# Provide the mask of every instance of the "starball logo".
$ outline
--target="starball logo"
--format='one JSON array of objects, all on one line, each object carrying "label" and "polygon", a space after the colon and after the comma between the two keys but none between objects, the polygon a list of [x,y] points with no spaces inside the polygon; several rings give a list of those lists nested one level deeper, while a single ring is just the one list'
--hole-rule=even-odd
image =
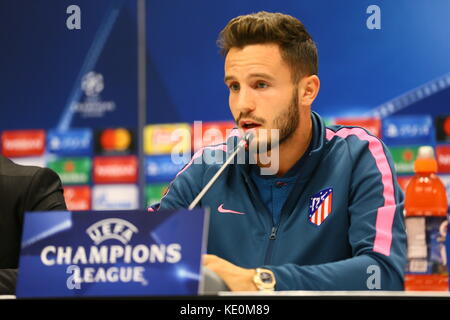
[{"label": "starball logo", "polygon": [[71,106],[73,111],[79,113],[86,118],[95,118],[102,117],[107,112],[112,112],[116,110],[116,105],[114,101],[102,101],[100,94],[104,89],[105,85],[103,75],[95,72],[91,71],[84,75],[81,81],[81,89],[85,95],[85,100],[79,103],[75,103]]},{"label": "starball logo", "polygon": [[82,90],[85,92],[86,96],[91,97],[96,97],[103,91],[104,87],[104,80],[102,75],[94,72],[89,72],[83,77],[81,85]]},{"label": "starball logo", "polygon": [[132,239],[140,230],[133,224],[123,219],[111,218],[96,222],[86,229],[86,233],[94,245],[89,247],[83,246],[74,247],[70,246],[47,246],[40,252],[40,259],[43,264],[48,267],[65,265],[69,266],[66,271],[69,275],[66,285],[70,289],[81,289],[81,283],[140,283],[145,286],[149,284],[145,276],[145,267],[152,264],[165,263],[173,264],[178,262],[182,259],[181,245],[177,243],[163,244],[142,244],[130,245]]}]

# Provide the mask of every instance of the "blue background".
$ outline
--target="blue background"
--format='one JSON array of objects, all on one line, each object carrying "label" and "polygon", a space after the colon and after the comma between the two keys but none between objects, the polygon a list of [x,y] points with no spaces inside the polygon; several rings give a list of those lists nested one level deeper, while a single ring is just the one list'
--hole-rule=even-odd
[{"label": "blue background", "polygon": [[[428,1],[424,0],[370,1],[289,1],[210,1],[204,0],[186,1],[176,0],[162,1],[150,0],[146,2],[147,80],[147,123],[181,122],[227,120],[231,119],[227,99],[227,90],[223,83],[223,60],[215,44],[219,32],[231,17],[260,10],[279,11],[293,15],[301,20],[317,43],[319,54],[319,75],[321,79],[321,91],[312,108],[324,116],[344,116],[369,114],[377,107],[430,81],[449,74],[450,70],[450,19],[450,2],[445,0]],[[99,119],[82,118],[76,114],[69,123],[71,127],[137,126],[137,5],[135,0],[5,0],[0,2],[0,44],[1,81],[0,108],[0,129],[56,128],[60,125],[70,103],[81,99],[77,94],[81,75],[93,70],[104,75],[105,88],[101,94],[102,100],[116,102],[116,110]],[[399,110],[394,114],[412,114],[425,113],[435,115],[449,112],[450,90],[438,90],[429,97]],[[81,30],[67,30],[66,25],[66,8],[73,3],[81,8]],[[381,30],[370,30],[366,27],[367,7],[375,4],[381,8]]]},{"label": "blue background", "polygon": [[[147,12],[149,25],[147,39],[149,51],[149,122],[172,121],[162,112],[161,107],[169,108],[177,121],[229,119],[226,88],[223,84],[223,61],[215,44],[219,32],[233,16],[261,10],[279,11],[293,15],[302,21],[317,44],[319,55],[319,76],[321,80],[321,90],[313,108],[324,116],[360,116],[389,100],[450,71],[450,23],[448,17],[450,10],[450,1],[435,1],[432,5],[427,1],[264,1],[217,1],[150,1]],[[381,7],[381,30],[369,30],[366,26],[366,7],[375,3]],[[443,102],[426,108],[409,108],[408,112],[441,113],[445,106]],[[448,91],[444,100],[447,106],[450,97]]]},{"label": "blue background", "polygon": [[[436,116],[450,114],[450,0],[398,0],[394,1],[366,0],[245,0],[214,1],[206,0],[147,0],[145,14],[146,65],[144,70],[146,77],[146,120],[147,124],[231,120],[227,89],[223,83],[223,60],[216,45],[217,35],[229,20],[237,15],[260,11],[277,11],[293,15],[301,20],[317,44],[319,55],[319,76],[321,80],[321,90],[312,108],[324,117],[362,116],[379,116],[383,120],[392,115]],[[138,67],[137,0],[0,0],[0,131],[15,129],[99,128],[118,127],[136,128],[138,124]],[[99,118],[86,118],[70,112],[70,105],[86,100],[80,86],[82,77],[91,70],[104,77],[104,90],[100,93],[101,101],[114,101],[116,109]],[[67,7],[75,4],[81,8],[81,30],[68,30],[66,26]],[[369,30],[365,24],[369,16],[365,11],[369,5],[378,5],[381,10],[381,30]],[[425,141],[410,140],[397,142],[404,144],[419,144]],[[24,255],[23,259],[33,264],[37,257]],[[395,123],[399,126],[404,122],[400,120]]]},{"label": "blue background", "polygon": [[[0,129],[58,128],[71,102],[81,100],[76,98],[76,93],[80,91],[80,82],[83,75],[90,71],[101,73],[105,80],[105,88],[101,94],[102,100],[116,102],[116,110],[100,119],[91,119],[74,116],[69,127],[136,126],[137,118],[137,66],[136,1],[98,0],[60,0],[8,0],[0,2],[0,43],[1,83],[0,106],[1,110]],[[77,4],[81,10],[81,30],[67,30],[66,20],[69,16],[66,12],[67,6]],[[111,28],[107,28],[110,21]]]},{"label": "blue background", "polygon": [[[89,128],[96,129],[124,127],[134,130],[138,129],[138,73],[143,72],[147,78],[144,88],[146,97],[144,122],[148,124],[232,120],[228,105],[228,91],[223,82],[223,59],[216,45],[217,35],[230,19],[238,15],[264,10],[281,12],[293,15],[301,20],[317,44],[319,55],[319,76],[321,80],[321,89],[312,109],[327,118],[373,116],[381,118],[383,128],[387,120],[399,127],[404,124],[418,127],[420,122],[388,117],[395,116],[415,116],[409,119],[422,119],[424,115],[435,117],[441,115],[450,116],[450,0],[398,0],[394,1],[366,0],[319,0],[315,1],[281,0],[214,1],[202,0],[145,0],[145,67],[138,64],[138,28],[138,0],[1,0],[0,5],[0,132],[15,129],[58,129]],[[100,102],[111,102],[116,105],[114,110],[96,118],[85,117],[81,114],[71,112],[71,105],[86,101],[86,96],[81,87],[81,80],[90,71],[104,76],[104,87],[99,96]],[[66,27],[67,7],[76,4],[81,9],[81,30],[70,30]],[[411,136],[396,140],[387,138],[388,145],[415,145],[435,143],[434,136],[423,137]],[[379,5],[381,12],[381,30],[368,30],[366,23],[370,16],[366,11],[370,5]],[[144,206],[143,184],[154,180],[145,178],[145,162],[143,154],[138,154],[140,161],[140,205]],[[168,183],[174,176],[163,174],[156,180]],[[136,130],[137,140],[133,146],[139,146],[143,139]],[[84,150],[74,150],[74,154],[90,153]]]}]

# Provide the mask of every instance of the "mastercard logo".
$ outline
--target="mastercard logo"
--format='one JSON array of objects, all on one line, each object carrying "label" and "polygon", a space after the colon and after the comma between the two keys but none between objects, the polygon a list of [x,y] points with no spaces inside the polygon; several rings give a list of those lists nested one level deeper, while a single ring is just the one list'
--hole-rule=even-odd
[{"label": "mastercard logo", "polygon": [[449,136],[450,136],[450,117],[447,117],[444,122],[443,125],[443,129],[446,135]]},{"label": "mastercard logo", "polygon": [[100,136],[100,144],[102,148],[106,151],[123,151],[127,150],[130,146],[132,137],[128,129],[121,128],[116,129],[107,129],[102,132]]}]

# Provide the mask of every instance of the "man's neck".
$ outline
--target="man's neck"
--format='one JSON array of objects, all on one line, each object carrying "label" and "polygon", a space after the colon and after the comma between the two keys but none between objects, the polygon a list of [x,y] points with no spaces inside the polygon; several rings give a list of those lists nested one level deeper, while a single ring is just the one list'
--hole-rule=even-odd
[{"label": "man's neck", "polygon": [[[271,162],[268,164],[262,164],[258,159],[257,163],[259,167],[264,168],[270,167],[275,168],[277,167],[276,174],[279,178],[280,177],[284,176],[297,162],[304,154],[308,148],[311,142],[312,136],[312,124],[310,121],[306,124],[309,128],[302,133],[298,130],[289,139],[285,141],[278,147],[273,149],[264,155],[264,159],[271,159]],[[278,157],[271,156],[275,153],[273,152],[278,152]]]}]

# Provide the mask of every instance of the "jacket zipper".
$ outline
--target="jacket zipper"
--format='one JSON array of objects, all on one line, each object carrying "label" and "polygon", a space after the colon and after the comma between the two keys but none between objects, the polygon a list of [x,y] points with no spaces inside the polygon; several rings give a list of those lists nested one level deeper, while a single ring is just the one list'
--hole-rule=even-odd
[{"label": "jacket zipper", "polygon": [[[274,243],[275,239],[276,241],[277,232],[279,228],[281,221],[281,216],[280,218],[280,222],[279,220],[278,225],[274,225],[272,221],[272,227],[271,230],[269,237],[269,243],[264,260],[264,265],[269,265],[271,262]],[[252,192],[253,195],[256,199],[257,204],[261,211],[265,211],[267,215],[272,220],[272,215],[267,210],[263,204],[257,192],[250,181],[248,180],[251,180],[244,175],[246,183],[250,188]]]},{"label": "jacket zipper", "polygon": [[269,238],[269,244],[266,252],[266,256],[264,262],[265,265],[269,265],[271,262],[273,251],[274,242],[276,239],[276,237],[279,225],[277,226],[273,225],[271,231]]},{"label": "jacket zipper", "polygon": [[271,234],[269,238],[271,240],[275,240],[276,238],[276,233],[278,228],[277,226],[273,226],[271,232]]}]

